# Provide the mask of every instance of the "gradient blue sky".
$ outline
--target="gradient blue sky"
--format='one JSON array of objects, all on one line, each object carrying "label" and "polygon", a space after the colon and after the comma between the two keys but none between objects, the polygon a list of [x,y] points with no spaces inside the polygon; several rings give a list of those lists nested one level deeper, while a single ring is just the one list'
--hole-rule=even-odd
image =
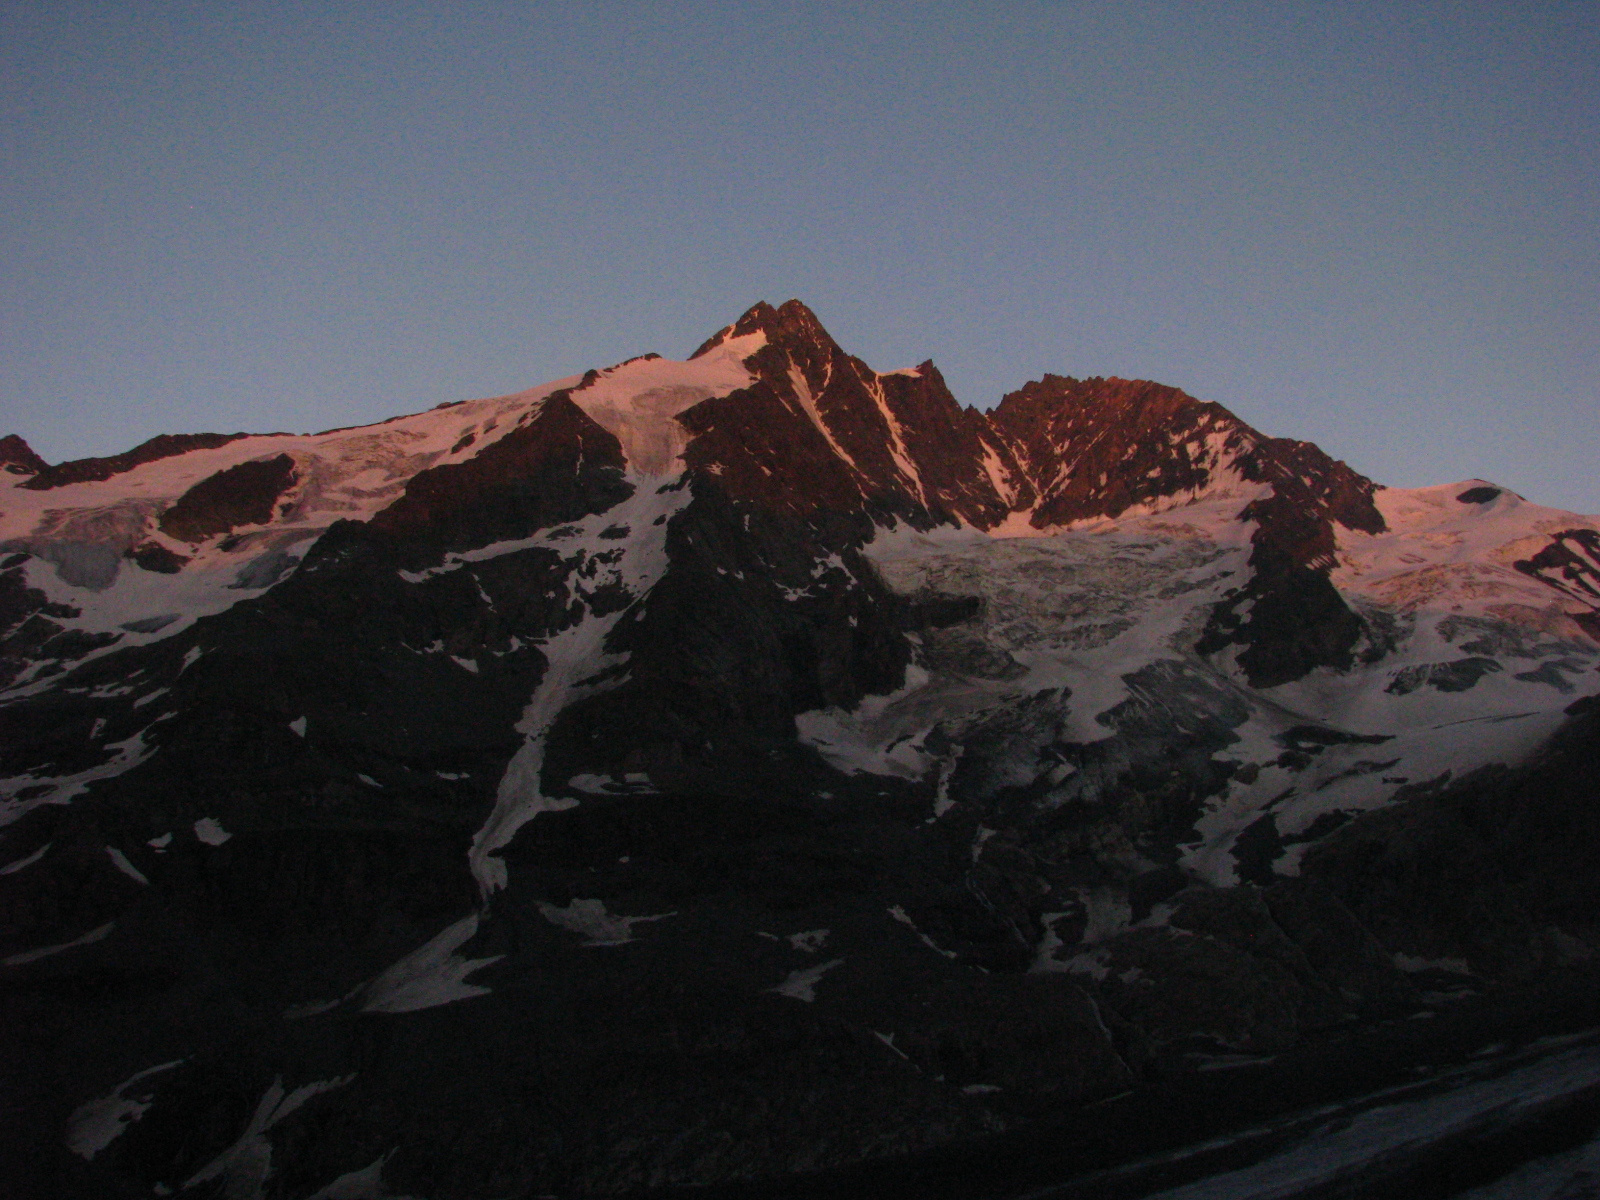
[{"label": "gradient blue sky", "polygon": [[501,3],[0,3],[0,433],[17,430],[50,460],[115,452],[161,431],[322,429],[524,387],[652,350],[679,358],[757,299],[803,298],[844,345],[882,370],[935,358],[960,400],[984,407],[1041,372],[1156,378],[1225,405],[1269,434],[1310,439],[1382,482],[1408,487],[1483,475],[1547,504],[1600,513],[1600,5],[1593,0],[1461,3]]}]

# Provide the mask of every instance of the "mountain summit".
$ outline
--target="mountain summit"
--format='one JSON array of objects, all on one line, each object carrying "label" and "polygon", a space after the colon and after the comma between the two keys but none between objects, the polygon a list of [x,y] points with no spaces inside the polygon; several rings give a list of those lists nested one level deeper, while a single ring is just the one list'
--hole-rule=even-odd
[{"label": "mountain summit", "polygon": [[[1220,1055],[1283,1055],[1453,1002],[1452,980],[1513,989],[1600,950],[1585,859],[1555,882],[1517,883],[1531,854],[1572,854],[1600,674],[1600,526],[1480,481],[1386,490],[1308,443],[1266,437],[1224,409],[1154,382],[1045,375],[984,412],[957,404],[933,363],[881,373],[839,347],[807,307],[756,305],[681,362],[648,355],[520,392],[316,435],[172,434],[113,457],[47,465],[15,436],[0,444],[0,961],[20,1097],[10,1145],[55,1195],[588,1195],[820,1170],[973,1138],[1197,1072]],[[1529,789],[1558,798],[1503,837],[1488,830]],[[1440,879],[1493,927],[1427,899]]]}]

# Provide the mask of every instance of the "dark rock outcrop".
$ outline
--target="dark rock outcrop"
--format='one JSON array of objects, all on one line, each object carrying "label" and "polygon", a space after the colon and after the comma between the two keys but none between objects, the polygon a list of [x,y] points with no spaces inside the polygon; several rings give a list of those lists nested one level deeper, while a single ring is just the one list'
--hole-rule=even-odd
[{"label": "dark rock outcrop", "polygon": [[31,669],[35,678],[48,678],[63,673],[65,664],[118,640],[119,634],[91,633],[65,627],[61,619],[78,616],[79,611],[70,605],[51,600],[43,591],[28,584],[24,567],[31,555],[16,552],[0,559],[0,686],[8,686]]},{"label": "dark rock outcrop", "polygon": [[1580,601],[1584,607],[1571,615],[1592,636],[1600,640],[1600,613],[1594,610],[1600,603],[1600,533],[1590,529],[1572,529],[1552,534],[1550,542],[1531,557],[1514,563],[1515,569],[1541,581],[1567,596]]},{"label": "dark rock outcrop", "polygon": [[1600,946],[1600,716],[1595,706],[1581,702],[1568,725],[1537,762],[1518,772],[1490,771],[1380,811],[1362,815],[1316,845],[1305,856],[1304,873],[1338,896],[1388,950],[1426,961],[1460,960],[1481,976],[1500,979],[1526,978],[1543,967],[1593,955]]},{"label": "dark rock outcrop", "polygon": [[144,570],[165,574],[177,574],[188,561],[188,557],[179,554],[156,541],[148,540],[132,547],[124,553],[126,557]]},{"label": "dark rock outcrop", "polygon": [[46,467],[20,485],[34,490],[46,490],[74,483],[104,480],[147,463],[201,449],[216,448],[249,435],[242,433],[227,434],[197,433],[199,434],[159,435],[122,454],[106,457],[71,460]]},{"label": "dark rock outcrop", "polygon": [[0,438],[0,468],[13,474],[34,475],[48,469],[49,464],[36,453],[21,436],[14,434]]},{"label": "dark rock outcrop", "polygon": [[245,462],[218,472],[195,484],[161,515],[158,525],[162,532],[181,541],[197,542],[242,526],[263,524],[273,516],[279,499],[293,484],[297,475],[294,459],[285,454],[270,459]]},{"label": "dark rock outcrop", "polygon": [[[629,656],[628,680],[601,698],[575,703],[552,730],[547,772],[555,780],[581,771],[620,775],[643,771],[661,785],[715,792],[824,787],[817,765],[792,741],[796,713],[823,707],[853,708],[867,694],[892,690],[900,683],[910,652],[900,633],[899,607],[858,552],[866,527],[840,513],[818,526],[754,503],[734,503],[723,486],[724,475],[694,482],[692,502],[667,526],[668,568],[644,604],[617,626],[607,646]],[[818,571],[835,554],[839,565]]]},{"label": "dark rock outcrop", "polygon": [[524,416],[517,427],[466,461],[429,468],[411,478],[402,496],[372,519],[372,530],[417,543],[423,556],[443,550],[463,550],[526,535],[534,530],[606,510],[632,491],[622,477],[624,463],[619,441],[573,404],[568,393],[557,391]]}]

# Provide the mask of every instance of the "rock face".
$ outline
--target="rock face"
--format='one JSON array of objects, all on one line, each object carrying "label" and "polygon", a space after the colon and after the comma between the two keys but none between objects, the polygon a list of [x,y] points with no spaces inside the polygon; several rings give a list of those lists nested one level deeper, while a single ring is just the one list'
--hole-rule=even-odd
[{"label": "rock face", "polygon": [[103,481],[143,465],[196,450],[219,447],[248,435],[201,433],[197,434],[159,435],[122,454],[108,457],[74,460],[50,466],[40,465],[34,477],[21,485],[38,490],[46,490],[76,483]]},{"label": "rock face", "polygon": [[1572,615],[1591,634],[1600,635],[1600,622],[1596,618],[1594,606],[1600,603],[1600,532],[1592,528],[1576,528],[1555,532],[1547,543],[1529,558],[1515,563],[1516,569],[1551,586],[1565,595],[1578,602]]},{"label": "rock face", "polygon": [[48,468],[48,464],[33,451],[26,441],[19,436],[13,434],[0,439],[0,467],[12,474],[25,475],[33,475]]},{"label": "rock face", "polygon": [[294,482],[296,473],[293,459],[285,454],[274,458],[247,462],[222,470],[192,487],[161,515],[157,526],[163,533],[180,540],[197,543],[216,535],[229,533],[238,526],[265,524],[272,518],[277,501]]},{"label": "rock face", "polygon": [[1445,963],[1453,973],[1489,977],[1534,975],[1542,968],[1589,956],[1600,938],[1593,898],[1600,883],[1600,862],[1593,850],[1600,832],[1600,709],[1590,700],[1572,705],[1572,720],[1533,762],[1519,772],[1485,769],[1451,787],[1401,805],[1363,815],[1308,851],[1303,870],[1342,898],[1364,925],[1414,963]]},{"label": "rock face", "polygon": [[603,1195],[821,1171],[1003,1133],[1249,1057],[1284,1054],[1581,965],[1596,945],[1592,697],[1600,688],[1600,529],[1480,481],[1405,492],[1380,488],[1308,444],[1265,438],[1220,408],[1155,383],[1046,376],[985,413],[958,405],[932,364],[881,374],[839,348],[807,308],[759,304],[681,363],[651,355],[523,392],[319,435],[161,437],[123,456],[48,467],[8,438],[0,504],[0,974],[10,1178],[59,1196]]},{"label": "rock face", "polygon": [[472,549],[607,510],[627,497],[633,489],[622,479],[625,462],[618,440],[572,403],[569,392],[555,392],[518,420],[517,427],[470,458],[424,469],[410,478],[398,500],[375,514],[369,526],[404,543],[418,543],[429,552]]},{"label": "rock face", "polygon": [[[1013,507],[1006,480],[1016,474],[1016,467],[983,414],[959,407],[931,362],[913,370],[882,375],[840,349],[805,306],[791,300],[779,309],[760,304],[697,352],[696,358],[734,339],[760,339],[765,343],[747,360],[754,385],[685,413],[685,423],[695,436],[689,463],[718,467],[719,482],[738,500],[762,502],[763,507],[839,511],[864,508],[878,517],[903,520],[918,528],[958,521],[989,529],[1003,521]],[[1002,464],[1000,478],[988,465],[995,460]]]}]

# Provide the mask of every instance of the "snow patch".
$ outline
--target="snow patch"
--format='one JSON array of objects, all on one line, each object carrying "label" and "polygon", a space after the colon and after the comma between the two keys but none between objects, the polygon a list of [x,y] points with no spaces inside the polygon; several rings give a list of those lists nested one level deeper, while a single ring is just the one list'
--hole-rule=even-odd
[{"label": "snow patch", "polygon": [[925,751],[919,736],[906,736],[911,725],[917,735],[925,734],[937,719],[920,695],[932,680],[927,670],[913,664],[907,666],[903,686],[891,694],[865,697],[855,710],[823,709],[800,713],[795,718],[797,736],[803,743],[813,746],[834,768],[849,774],[869,774],[921,780],[933,769],[936,760]]},{"label": "snow patch", "polygon": [[923,944],[937,953],[947,958],[953,959],[957,957],[956,952],[948,951],[940,947],[931,939],[920,931],[903,907],[895,906],[886,909],[890,916],[898,922],[907,925]]},{"label": "snow patch", "polygon": [[477,934],[480,916],[474,913],[449,926],[417,950],[403,958],[378,976],[365,990],[362,1011],[390,1013],[413,1012],[491,993],[489,988],[465,983],[467,976],[500,960],[503,955],[477,959],[463,959],[455,954],[456,950]]},{"label": "snow patch", "polygon": [[285,1095],[280,1076],[265,1092],[244,1132],[236,1142],[184,1183],[185,1190],[221,1176],[226,1176],[225,1194],[231,1200],[259,1200],[272,1170],[272,1146],[266,1135],[271,1128],[317,1095],[348,1085],[356,1076],[353,1074],[306,1084]]},{"label": "snow patch", "polygon": [[843,963],[843,958],[833,960],[808,968],[792,971],[785,980],[767,991],[809,1003],[816,1001],[815,989],[824,974]]},{"label": "snow patch", "polygon": [[106,846],[106,852],[117,869],[140,884],[148,886],[149,882],[148,878],[134,866],[122,851],[116,847]]},{"label": "snow patch", "polygon": [[79,947],[100,941],[107,937],[114,927],[115,922],[109,922],[76,939],[65,943],[40,948],[11,955],[3,960],[4,966],[20,966]]},{"label": "snow patch", "polygon": [[[66,776],[40,776],[25,774],[0,780],[0,828],[13,822],[41,804],[64,804],[86,791],[92,783],[115,777],[137,766],[150,756],[151,749],[144,744],[143,730],[122,741],[110,744],[104,748],[114,753],[106,762]],[[25,798],[20,794],[26,791],[30,794]]]},{"label": "snow patch", "polygon": [[604,946],[624,944],[633,940],[632,926],[639,923],[656,921],[676,916],[676,912],[636,917],[620,916],[607,913],[604,901],[597,899],[574,899],[565,908],[542,902],[538,904],[539,910],[552,924],[585,937],[584,946]]},{"label": "snow patch", "polygon": [[387,1190],[382,1178],[382,1172],[392,1154],[392,1150],[364,1168],[345,1173],[307,1198],[307,1200],[417,1200],[417,1198],[395,1196]]},{"label": "snow patch", "polygon": [[14,861],[0,868],[0,876],[11,874],[19,871],[39,861],[48,851],[53,843],[46,843],[34,852],[20,859]]},{"label": "snow patch", "polygon": [[107,1094],[87,1102],[74,1111],[69,1119],[66,1145],[71,1152],[90,1161],[147,1112],[153,1101],[154,1088],[135,1088],[141,1081],[180,1065],[184,1060],[180,1059],[147,1068],[130,1077]]},{"label": "snow patch", "polygon": [[196,838],[203,843],[210,846],[219,846],[229,840],[233,835],[224,829],[216,819],[207,817],[198,820],[194,823],[193,828]]}]

